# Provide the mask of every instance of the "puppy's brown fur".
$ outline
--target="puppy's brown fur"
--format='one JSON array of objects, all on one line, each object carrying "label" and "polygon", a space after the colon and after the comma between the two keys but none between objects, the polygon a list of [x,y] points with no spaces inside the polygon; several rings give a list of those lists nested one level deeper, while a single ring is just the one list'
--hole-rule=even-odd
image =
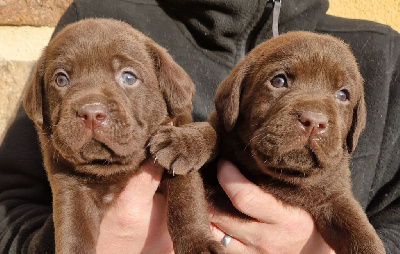
[{"label": "puppy's brown fur", "polygon": [[[359,204],[355,200],[351,191],[349,164],[350,155],[354,150],[359,136],[365,124],[365,106],[362,80],[355,59],[348,47],[341,41],[332,37],[304,32],[295,32],[285,34],[261,44],[246,56],[233,70],[218,88],[215,99],[216,111],[209,118],[217,130],[219,142],[219,155],[233,161],[239,168],[243,174],[267,192],[272,194],[287,204],[300,207],[308,211],[314,218],[319,231],[327,243],[338,253],[357,253],[370,254],[385,253],[383,245]],[[218,209],[242,218],[247,217],[233,208],[216,181],[215,170],[212,174],[210,168],[204,168],[204,176],[210,202]]]},{"label": "puppy's brown fur", "polygon": [[27,89],[24,104],[27,114],[35,123],[40,139],[46,169],[53,194],[53,214],[55,229],[56,253],[94,253],[102,217],[104,213],[124,187],[128,179],[141,170],[140,164],[148,155],[146,145],[159,163],[179,176],[162,178],[168,193],[168,224],[176,253],[223,253],[223,246],[212,239],[206,214],[201,178],[196,170],[208,159],[206,154],[211,154],[213,147],[205,143],[198,144],[203,150],[198,151],[187,137],[205,135],[211,140],[215,139],[215,133],[210,125],[192,123],[190,115],[194,86],[188,75],[175,63],[167,52],[150,39],[123,22],[103,19],[89,19],[67,26],[51,41],[38,62],[33,78]]}]

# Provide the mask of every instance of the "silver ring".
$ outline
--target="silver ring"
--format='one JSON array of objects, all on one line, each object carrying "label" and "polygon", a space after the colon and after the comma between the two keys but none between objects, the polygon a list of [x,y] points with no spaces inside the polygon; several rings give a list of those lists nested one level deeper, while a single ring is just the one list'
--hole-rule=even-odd
[{"label": "silver ring", "polygon": [[230,235],[224,234],[226,235],[222,238],[221,243],[226,249],[227,247],[230,242],[232,238]]}]

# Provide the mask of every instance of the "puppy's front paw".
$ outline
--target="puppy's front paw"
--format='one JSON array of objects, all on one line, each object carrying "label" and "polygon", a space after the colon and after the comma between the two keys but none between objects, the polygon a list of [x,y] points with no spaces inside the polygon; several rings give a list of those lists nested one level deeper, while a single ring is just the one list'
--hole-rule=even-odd
[{"label": "puppy's front paw", "polygon": [[[180,254],[178,253],[193,254],[222,254],[226,253],[226,251],[222,244],[212,239],[210,239],[203,241],[197,241],[200,239],[197,239],[192,241],[189,245],[181,244],[176,244],[176,246],[174,242],[174,249],[175,253]],[[186,240],[190,241],[190,238]]]},{"label": "puppy's front paw", "polygon": [[198,245],[192,253],[212,254],[222,254],[226,253],[225,249],[222,245],[222,244],[214,240],[208,240],[203,243]]},{"label": "puppy's front paw", "polygon": [[199,132],[196,129],[171,126],[161,126],[156,133],[150,140],[149,144],[150,152],[154,159],[162,166],[167,169],[169,173],[174,174],[182,175],[194,170],[198,170],[205,162],[203,158],[206,155],[198,154],[198,140],[202,138]]}]

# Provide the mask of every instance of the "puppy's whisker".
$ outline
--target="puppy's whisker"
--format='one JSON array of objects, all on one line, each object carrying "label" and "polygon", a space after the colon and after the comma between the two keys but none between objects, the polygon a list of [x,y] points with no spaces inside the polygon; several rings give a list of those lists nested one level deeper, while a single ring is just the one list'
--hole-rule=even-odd
[{"label": "puppy's whisker", "polygon": [[265,135],[263,132],[255,136],[254,136],[249,140],[251,141],[255,139],[260,136]]},{"label": "puppy's whisker", "polygon": [[49,143],[53,141],[57,138],[58,138],[58,135],[53,136],[55,135],[51,135],[49,139],[48,139],[46,143],[42,144],[45,146],[49,145]]},{"label": "puppy's whisker", "polygon": [[261,133],[251,138],[244,148],[245,151],[249,146],[251,146],[251,142],[255,139],[265,134],[263,133]]},{"label": "puppy's whisker", "polygon": [[52,138],[48,139],[46,143],[42,144],[45,146],[46,146],[53,140],[51,139]]}]

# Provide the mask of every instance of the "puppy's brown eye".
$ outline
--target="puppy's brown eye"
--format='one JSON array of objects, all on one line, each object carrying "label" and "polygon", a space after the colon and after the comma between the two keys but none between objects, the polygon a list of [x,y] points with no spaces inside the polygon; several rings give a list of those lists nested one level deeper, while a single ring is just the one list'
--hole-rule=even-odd
[{"label": "puppy's brown eye", "polygon": [[122,84],[129,85],[129,86],[135,84],[137,80],[135,76],[131,73],[129,72],[122,72],[120,79],[120,81]]},{"label": "puppy's brown eye", "polygon": [[64,87],[69,85],[69,81],[67,76],[65,75],[67,74],[62,73],[58,73],[56,77],[56,82],[59,87]]},{"label": "puppy's brown eye", "polygon": [[271,81],[271,85],[276,88],[287,88],[288,86],[286,77],[283,75],[278,75],[274,77]]},{"label": "puppy's brown eye", "polygon": [[343,101],[343,102],[348,100],[349,98],[349,92],[346,90],[345,89],[338,91],[336,94],[336,98],[341,101]]}]

